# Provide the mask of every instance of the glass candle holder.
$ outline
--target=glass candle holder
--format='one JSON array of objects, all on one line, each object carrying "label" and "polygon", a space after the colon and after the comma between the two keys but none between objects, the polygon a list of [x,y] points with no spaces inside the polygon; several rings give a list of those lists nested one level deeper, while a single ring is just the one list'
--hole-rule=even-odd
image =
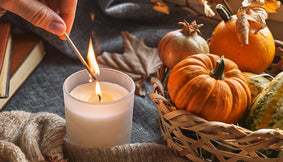
[{"label": "glass candle holder", "polygon": [[[101,68],[99,77],[97,75],[97,80],[102,83],[109,83],[115,85],[115,87],[109,87],[105,89],[105,87],[101,86],[102,94],[102,102],[103,100],[103,94],[105,90],[109,94],[119,94],[121,89],[126,89],[127,93],[126,95],[119,99],[113,99],[113,101],[108,102],[96,103],[84,101],[73,95],[71,93],[74,89],[88,84],[90,78],[87,70],[81,70],[69,76],[63,83],[64,103],[65,107],[66,129],[67,134],[65,139],[71,144],[84,147],[99,147],[119,145],[129,143],[131,138],[132,120],[135,86],[134,81],[127,75],[117,70],[105,68]],[[75,93],[83,95],[86,93],[85,90],[79,90]],[[95,93],[95,89],[90,87],[84,88]]]}]

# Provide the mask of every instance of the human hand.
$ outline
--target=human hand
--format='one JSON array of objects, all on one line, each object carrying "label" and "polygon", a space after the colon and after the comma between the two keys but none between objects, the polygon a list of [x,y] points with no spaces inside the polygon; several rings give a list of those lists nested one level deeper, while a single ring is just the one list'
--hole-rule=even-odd
[{"label": "human hand", "polygon": [[54,34],[58,35],[61,39],[65,39],[64,35],[65,31],[68,35],[70,32],[74,21],[76,9],[77,0],[0,0],[0,7],[4,9],[14,13],[20,16],[36,26],[46,30]]}]

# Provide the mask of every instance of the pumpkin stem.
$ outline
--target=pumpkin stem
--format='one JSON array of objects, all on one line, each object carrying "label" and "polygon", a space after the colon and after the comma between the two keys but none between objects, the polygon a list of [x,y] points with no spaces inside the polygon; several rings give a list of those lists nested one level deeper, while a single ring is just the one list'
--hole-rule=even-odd
[{"label": "pumpkin stem", "polygon": [[232,15],[230,11],[225,8],[222,4],[217,4],[216,6],[216,10],[223,20],[226,22],[230,20]]},{"label": "pumpkin stem", "polygon": [[182,33],[187,36],[189,36],[196,33],[197,32],[200,36],[201,34],[201,33],[199,29],[199,28],[203,26],[203,24],[200,24],[198,25],[195,20],[190,24],[185,20],[183,21],[185,22],[181,22],[177,23],[180,24],[184,26],[182,30]]},{"label": "pumpkin stem", "polygon": [[211,70],[210,75],[212,77],[218,80],[220,80],[224,79],[225,76],[224,75],[225,64],[224,60],[224,56],[220,56],[222,57],[216,61],[216,66],[214,70]]}]

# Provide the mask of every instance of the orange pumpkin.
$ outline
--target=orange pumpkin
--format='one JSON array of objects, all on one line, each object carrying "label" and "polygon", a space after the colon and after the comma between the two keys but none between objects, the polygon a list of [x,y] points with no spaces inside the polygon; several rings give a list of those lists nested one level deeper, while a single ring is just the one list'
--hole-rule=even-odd
[{"label": "orange pumpkin", "polygon": [[[260,30],[264,30],[265,36],[261,32],[253,33],[249,32],[248,37],[248,44],[241,44],[237,37],[236,32],[236,28],[237,16],[233,15],[231,18],[227,17],[222,18],[227,21],[222,21],[218,24],[213,32],[211,39],[209,43],[210,53],[212,53],[220,56],[224,55],[225,57],[230,59],[234,61],[238,66],[241,71],[245,71],[255,73],[257,74],[262,72],[272,63],[275,53],[275,46],[274,39],[270,30],[266,27]],[[225,14],[220,16],[230,16]]]},{"label": "orange pumpkin", "polygon": [[198,54],[189,56],[176,64],[170,73],[167,86],[170,98],[177,108],[186,110],[206,119],[210,121],[219,121],[229,123],[235,123],[242,117],[251,101],[251,96],[249,88],[245,79],[235,63],[229,59],[225,59],[213,54]]}]

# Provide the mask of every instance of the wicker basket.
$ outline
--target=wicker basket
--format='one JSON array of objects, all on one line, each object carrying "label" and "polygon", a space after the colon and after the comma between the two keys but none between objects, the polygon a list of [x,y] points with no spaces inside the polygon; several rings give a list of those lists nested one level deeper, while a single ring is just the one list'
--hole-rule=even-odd
[{"label": "wicker basket", "polygon": [[[193,161],[227,161],[231,162],[238,161],[264,161],[268,162],[275,161],[283,161],[283,156],[280,157],[280,152],[282,155],[283,149],[283,130],[275,129],[261,129],[256,131],[252,131],[236,125],[209,121],[183,110],[177,110],[175,106],[170,101],[170,99],[166,90],[166,81],[169,69],[162,64],[155,78],[152,78],[153,92],[150,96],[151,99],[155,104],[158,110],[158,118],[161,131],[164,141],[167,143],[168,147],[175,151],[178,155],[186,157]],[[274,62],[265,72],[274,75],[283,70],[283,58],[282,41],[276,41],[277,50]],[[268,154],[277,154],[275,158],[266,156]]]}]

